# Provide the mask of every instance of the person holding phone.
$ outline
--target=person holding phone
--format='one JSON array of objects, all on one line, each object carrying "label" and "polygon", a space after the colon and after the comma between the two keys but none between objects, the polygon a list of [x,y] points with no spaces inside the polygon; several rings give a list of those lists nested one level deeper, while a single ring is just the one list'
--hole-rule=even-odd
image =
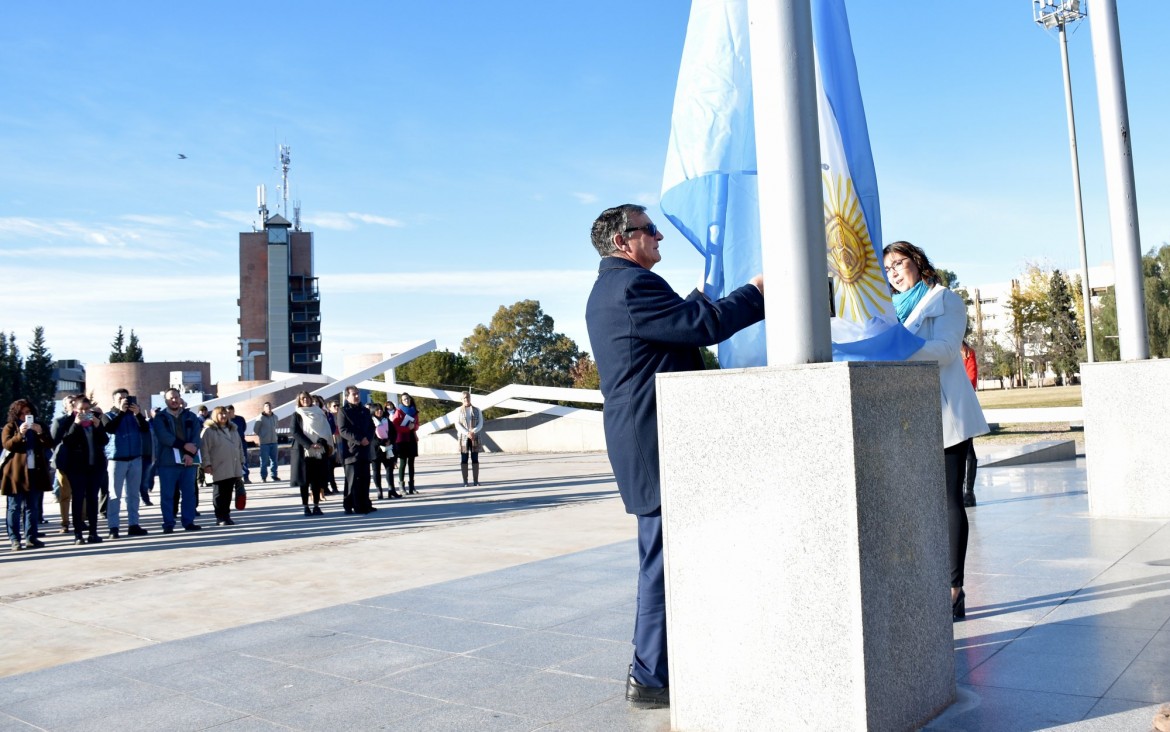
[{"label": "person holding phone", "polygon": [[141,491],[144,443],[150,440],[149,426],[136,401],[124,387],[112,392],[112,408],[101,417],[102,426],[109,437],[106,449],[109,498],[106,515],[109,539],[120,538],[120,522],[121,504],[125,502],[128,522],[127,534],[131,536],[141,536],[149,533],[139,525],[139,506]]},{"label": "person holding phone", "polygon": [[64,461],[64,471],[69,481],[73,495],[73,528],[76,545],[102,543],[97,526],[99,494],[105,471],[105,460],[104,449],[108,441],[108,433],[101,427],[100,413],[96,412],[89,398],[83,395],[77,397],[73,412],[54,424],[55,433],[53,437],[61,446],[58,456],[59,464]]},{"label": "person holding phone", "polygon": [[18,399],[9,406],[7,421],[0,436],[0,440],[6,453],[0,471],[0,493],[7,498],[7,529],[13,551],[46,546],[39,538],[39,513],[36,509],[46,492],[51,489],[50,470],[46,455],[53,445],[48,429],[36,422],[34,408],[28,400]]}]

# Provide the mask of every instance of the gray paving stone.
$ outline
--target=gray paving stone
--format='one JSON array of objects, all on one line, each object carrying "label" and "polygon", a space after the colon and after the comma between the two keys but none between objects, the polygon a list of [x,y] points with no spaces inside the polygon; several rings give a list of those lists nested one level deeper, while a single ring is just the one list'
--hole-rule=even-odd
[{"label": "gray paving stone", "polygon": [[648,710],[640,710],[632,707],[622,698],[608,700],[541,728],[541,732],[595,732],[602,730],[609,732],[670,732],[670,709]]},{"label": "gray paving stone", "polygon": [[321,609],[288,617],[276,622],[282,623],[336,629],[337,627],[359,625],[363,623],[378,624],[391,621],[397,611],[393,608],[381,607],[371,601],[363,603],[350,603]]},{"label": "gray paving stone", "polygon": [[1096,702],[1096,698],[1061,694],[959,684],[957,701],[923,729],[935,732],[970,732],[974,730],[985,730],[997,732],[1033,732],[1080,720]]},{"label": "gray paving stone", "polygon": [[272,707],[257,715],[263,719],[303,730],[331,732],[341,729],[362,730],[381,729],[388,724],[417,714],[438,705],[439,701],[421,696],[389,690],[383,687],[360,684],[350,684],[310,697],[290,701],[277,707]]},{"label": "gray paving stone", "polygon": [[201,730],[242,718],[244,714],[219,705],[180,695],[130,707],[118,705],[114,714],[102,717],[101,710],[91,710],[92,714],[77,722],[59,728],[73,732],[108,732],[112,730],[165,730],[176,732]]},{"label": "gray paving stone", "polygon": [[451,702],[465,703],[475,694],[482,690],[493,690],[509,688],[519,685],[533,673],[531,668],[479,658],[457,655],[434,663],[394,674],[371,682],[376,685]]},{"label": "gray paving stone", "polygon": [[439,707],[417,715],[391,723],[382,728],[386,732],[519,732],[544,728],[544,723],[508,714],[451,704],[444,704]]},{"label": "gray paving stone", "polygon": [[1155,703],[1170,701],[1170,667],[1160,661],[1139,661],[1132,663],[1109,689],[1106,693],[1106,697],[1131,701]]},{"label": "gray paving stone", "polygon": [[99,666],[96,661],[84,661],[14,676],[0,678],[0,710],[6,710],[24,700],[52,696],[66,692],[83,685],[103,675],[103,667]]},{"label": "gray paving stone", "polygon": [[220,679],[189,693],[193,697],[225,706],[243,712],[264,717],[263,712],[276,707],[284,706],[355,684],[351,681],[303,669],[286,667],[270,673]]},{"label": "gray paving stone", "polygon": [[1113,699],[1103,698],[1089,712],[1084,719],[1073,724],[1053,728],[1051,732],[1112,732],[1127,731],[1146,732],[1153,729],[1152,721],[1161,704],[1146,704]]},{"label": "gray paving stone", "polygon": [[1113,656],[1075,656],[1047,653],[1030,653],[1018,649],[1014,642],[971,671],[962,681],[974,685],[1086,696],[1096,698],[1102,696],[1118,679],[1130,663],[1130,659]]},{"label": "gray paving stone", "polygon": [[345,627],[345,632],[369,638],[400,642],[440,651],[455,653],[463,653],[498,643],[524,633],[523,629],[496,624],[491,624],[404,612],[400,622],[387,623],[372,627]]},{"label": "gray paving stone", "polygon": [[469,655],[538,669],[542,669],[561,664],[590,654],[605,649],[611,642],[549,632],[534,631],[470,653]]},{"label": "gray paving stone", "polygon": [[275,723],[252,716],[247,716],[219,725],[209,728],[212,732],[284,732],[293,728]]},{"label": "gray paving stone", "polygon": [[631,647],[629,643],[605,642],[601,648],[589,654],[551,666],[551,670],[608,681],[621,685],[625,683],[627,669],[631,661],[632,653]]},{"label": "gray paving stone", "polygon": [[0,732],[36,732],[38,728],[0,712]]},{"label": "gray paving stone", "polygon": [[285,668],[283,664],[266,659],[249,656],[233,652],[221,652],[158,668],[135,668],[131,659],[121,665],[125,668],[121,673],[136,679],[182,692],[187,692],[221,683],[224,679],[255,676],[275,672]]},{"label": "gray paving stone", "polygon": [[431,664],[449,657],[451,654],[388,641],[366,641],[361,645],[344,649],[328,656],[312,659],[298,663],[300,667],[357,681],[366,681],[381,678],[405,670]]},{"label": "gray paving stone", "polygon": [[610,699],[623,697],[624,687],[609,682],[585,678],[549,671],[539,671],[509,687],[506,694],[493,689],[479,689],[469,695],[466,703],[473,706],[551,722],[560,720]]},{"label": "gray paving stone", "polygon": [[1152,630],[1060,623],[1046,623],[1029,629],[1012,642],[1013,652],[1036,653],[1085,657],[1114,656],[1126,660],[1133,660],[1147,645],[1156,633]]},{"label": "gray paving stone", "polygon": [[29,697],[17,703],[4,706],[3,711],[12,717],[45,729],[62,729],[93,716],[103,710],[131,708],[176,695],[174,690],[110,674],[98,674],[85,681],[79,682],[66,689],[60,689],[48,696]]},{"label": "gray paving stone", "polygon": [[242,652],[249,656],[293,664],[302,664],[312,659],[330,655],[346,649],[366,644],[371,642],[366,638],[322,628],[305,628],[303,633],[293,636],[257,645],[249,645]]},{"label": "gray paving stone", "polygon": [[634,626],[634,616],[632,607],[623,606],[622,609],[607,609],[593,612],[578,618],[547,628],[555,632],[627,643],[631,643]]}]

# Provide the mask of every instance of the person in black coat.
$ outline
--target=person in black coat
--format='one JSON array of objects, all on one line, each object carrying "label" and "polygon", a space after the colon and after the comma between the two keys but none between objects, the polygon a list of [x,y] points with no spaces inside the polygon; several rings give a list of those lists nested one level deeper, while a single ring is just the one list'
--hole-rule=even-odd
[{"label": "person in black coat", "polygon": [[663,279],[649,270],[661,259],[659,244],[664,237],[639,205],[627,204],[604,211],[592,226],[592,243],[602,257],[599,273],[587,303],[586,322],[605,402],[603,421],[610,462],[627,512],[637,516],[640,567],[634,640],[635,650],[627,682],[626,698],[638,707],[669,706],[658,445],[655,374],[703,369],[700,347],[714,345],[764,318],[763,275],[714,302],[697,290],[683,299]]},{"label": "person in black coat", "polygon": [[371,445],[376,439],[374,424],[370,411],[362,404],[358,387],[350,385],[345,388],[345,403],[337,415],[338,432],[341,439],[341,455],[345,473],[345,488],[343,507],[346,514],[354,513],[365,514],[375,511],[370,498],[371,456]]},{"label": "person in black coat", "polygon": [[[103,540],[98,533],[97,524],[99,493],[102,478],[106,473],[106,459],[103,451],[109,437],[100,423],[100,413],[94,410],[88,397],[78,396],[73,412],[56,421],[53,426],[53,440],[61,444],[58,453],[58,466],[68,478],[73,494],[73,525],[75,544],[99,543]],[[88,529],[88,539],[83,535]]]}]

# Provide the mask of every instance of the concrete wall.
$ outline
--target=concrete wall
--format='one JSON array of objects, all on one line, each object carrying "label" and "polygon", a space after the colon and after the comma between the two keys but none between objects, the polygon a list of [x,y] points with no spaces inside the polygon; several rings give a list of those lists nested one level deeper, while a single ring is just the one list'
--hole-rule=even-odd
[{"label": "concrete wall", "polygon": [[206,362],[179,361],[174,362],[119,363],[111,364],[91,364],[86,367],[86,394],[92,394],[103,410],[111,405],[111,395],[114,389],[124,387],[144,405],[150,405],[150,395],[163,393],[169,386],[169,379],[171,371],[199,371],[205,392],[210,392],[213,386],[210,371],[210,364]]},{"label": "concrete wall", "polygon": [[[523,413],[486,421],[483,442],[485,451],[518,453],[537,452],[573,452],[604,451],[606,447],[600,411],[578,417],[561,417],[557,418],[539,414]],[[420,454],[437,455],[459,453],[456,431],[453,427],[422,438],[419,445]]]}]

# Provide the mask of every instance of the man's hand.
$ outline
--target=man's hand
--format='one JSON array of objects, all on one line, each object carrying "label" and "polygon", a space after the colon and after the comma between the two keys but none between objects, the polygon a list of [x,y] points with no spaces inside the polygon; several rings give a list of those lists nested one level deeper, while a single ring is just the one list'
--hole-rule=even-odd
[{"label": "man's hand", "polygon": [[753,277],[749,282],[749,283],[753,285],[760,291],[761,295],[764,294],[764,281],[762,273],[760,273]]},{"label": "man's hand", "polygon": [[131,403],[127,406],[128,411],[137,416],[141,413],[140,407],[136,404]]},{"label": "man's hand", "polygon": [[360,443],[361,446],[368,446],[369,442],[368,438],[363,438]]},{"label": "man's hand", "polygon": [[[39,424],[34,422],[32,425],[27,428],[33,431],[38,434],[42,434],[42,429]],[[22,433],[24,430],[22,424]]]},{"label": "man's hand", "polygon": [[197,447],[192,443],[186,443],[183,447],[183,451],[189,455],[194,455],[197,451]]},{"label": "man's hand", "polygon": [[193,466],[194,462],[192,456],[188,454],[183,454],[183,466],[188,467]]}]

